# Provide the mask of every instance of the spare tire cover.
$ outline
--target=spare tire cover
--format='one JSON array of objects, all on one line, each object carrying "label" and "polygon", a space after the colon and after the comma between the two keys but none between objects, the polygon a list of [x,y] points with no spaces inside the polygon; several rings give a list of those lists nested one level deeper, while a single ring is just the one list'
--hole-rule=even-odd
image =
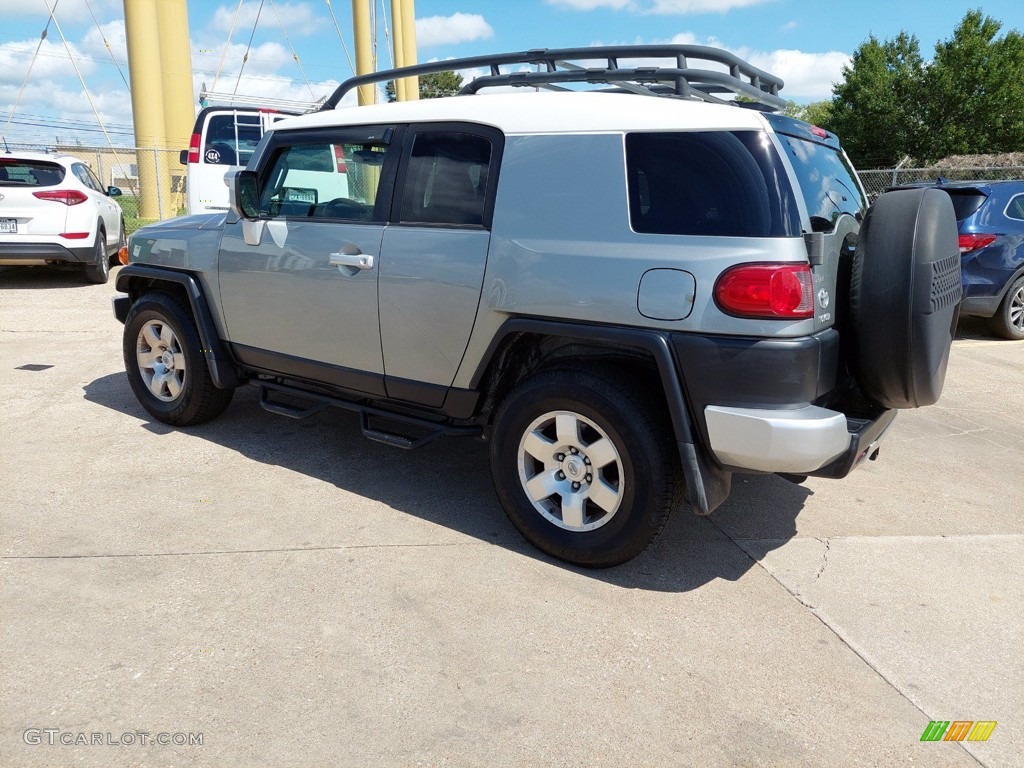
[{"label": "spare tire cover", "polygon": [[893,409],[913,408],[934,404],[941,394],[952,340],[958,319],[961,294],[960,259],[956,218],[949,195],[935,188],[890,191],[880,196],[868,211],[861,228],[850,279],[850,325],[853,335],[851,366],[861,391],[878,405]]}]

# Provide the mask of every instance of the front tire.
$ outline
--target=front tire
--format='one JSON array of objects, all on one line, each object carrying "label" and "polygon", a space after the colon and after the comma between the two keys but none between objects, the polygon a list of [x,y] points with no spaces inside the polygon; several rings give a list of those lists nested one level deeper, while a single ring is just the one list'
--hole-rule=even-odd
[{"label": "front tire", "polygon": [[630,381],[577,369],[542,372],[519,385],[500,407],[494,423],[491,446],[491,470],[497,494],[512,523],[527,540],[546,553],[571,563],[591,567],[607,567],[622,563],[641,553],[658,535],[681,498],[681,475],[666,415],[650,405],[656,401],[646,387]]},{"label": "front tire", "polygon": [[1007,339],[1016,340],[1024,339],[1024,275],[1013,282],[995,314],[989,321],[989,327],[994,334]]},{"label": "front tire", "polygon": [[130,384],[139,402],[158,421],[177,426],[196,425],[214,418],[225,410],[233,397],[234,389],[220,389],[213,385],[195,323],[189,310],[175,298],[163,293],[151,293],[143,296],[133,304],[126,319],[123,346],[124,361]]},{"label": "front tire", "polygon": [[94,284],[104,284],[108,282],[110,271],[110,265],[106,250],[105,230],[101,226],[97,231],[96,240],[94,246],[93,263],[86,265],[84,274],[87,281]]}]

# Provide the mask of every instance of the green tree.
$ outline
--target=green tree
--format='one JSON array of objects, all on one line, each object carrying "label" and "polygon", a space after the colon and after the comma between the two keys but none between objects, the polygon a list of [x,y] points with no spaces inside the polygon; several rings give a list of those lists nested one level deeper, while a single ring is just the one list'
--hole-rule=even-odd
[{"label": "green tree", "polygon": [[[419,76],[419,95],[421,99],[437,98],[454,95],[460,90],[463,84],[462,76],[453,71],[443,71],[437,73],[433,73]],[[386,87],[387,101],[392,102],[396,101],[396,94],[394,81],[388,81]]]},{"label": "green tree", "polygon": [[920,106],[925,67],[917,38],[902,31],[895,39],[881,42],[872,35],[854,51],[851,63],[843,68],[843,81],[833,87],[833,97],[823,126],[839,135],[847,152],[856,166],[862,168],[891,167],[907,154],[915,154],[919,149],[923,124]]},{"label": "green tree", "polygon": [[792,101],[788,102],[784,114],[804,121],[813,125],[822,126],[827,125],[831,116],[831,111],[832,105],[831,101],[826,100],[802,105]]},{"label": "green tree", "polygon": [[1024,37],[1015,29],[997,38],[1002,26],[1000,22],[983,14],[980,9],[968,12],[948,40],[937,42],[934,58],[924,76],[923,118],[927,128],[926,139],[920,153],[926,160],[933,161],[950,155],[1020,151],[1024,146]]}]

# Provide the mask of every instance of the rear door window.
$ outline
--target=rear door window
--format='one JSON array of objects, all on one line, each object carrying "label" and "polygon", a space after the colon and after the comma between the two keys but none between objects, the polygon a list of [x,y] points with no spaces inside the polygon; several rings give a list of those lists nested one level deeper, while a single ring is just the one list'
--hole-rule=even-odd
[{"label": "rear door window", "polygon": [[43,187],[56,186],[64,180],[65,170],[60,164],[43,161],[29,160],[11,160],[4,158],[0,158],[0,186],[11,187]]},{"label": "rear door window", "polygon": [[262,121],[259,113],[231,112],[211,115],[207,123],[204,149],[202,153],[202,161],[208,164],[234,166],[247,164],[263,134]]},{"label": "rear door window", "polygon": [[720,132],[637,133],[626,135],[626,153],[631,226],[636,232],[656,234],[755,237],[789,237],[801,234],[795,199],[780,159],[767,134],[755,131]]},{"label": "rear door window", "polygon": [[400,217],[402,223],[482,227],[485,223],[485,200],[492,149],[491,141],[484,136],[454,132],[421,131],[415,137],[405,179]]},{"label": "rear door window", "polygon": [[80,163],[77,163],[72,165],[72,171],[76,176],[85,186],[98,192],[103,192],[98,182],[85,165]]},{"label": "rear door window", "polygon": [[1024,220],[1024,194],[1018,194],[1011,199],[1005,210],[1005,215],[1009,218],[1019,220]]},{"label": "rear door window", "polygon": [[945,189],[953,204],[954,209],[957,221],[960,222],[977,212],[987,199],[987,196],[979,190],[973,189],[956,190],[952,189]]}]

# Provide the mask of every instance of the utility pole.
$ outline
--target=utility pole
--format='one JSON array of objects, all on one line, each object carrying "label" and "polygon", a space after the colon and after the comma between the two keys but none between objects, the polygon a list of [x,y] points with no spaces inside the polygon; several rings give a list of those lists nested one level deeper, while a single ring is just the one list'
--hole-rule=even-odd
[{"label": "utility pole", "polygon": [[[392,22],[392,42],[394,66],[400,68],[406,66],[403,42],[404,38],[402,6],[402,0],[391,0]],[[406,101],[406,88],[407,80],[403,78],[395,81],[395,93],[396,101]]]},{"label": "utility pole", "polygon": [[[403,59],[405,67],[417,64],[417,54],[415,20],[414,0],[399,0],[402,7],[402,26],[403,32],[402,45],[404,54]],[[405,90],[407,100],[419,100],[418,77],[405,78]],[[396,36],[395,45],[397,50],[398,39]]]},{"label": "utility pole", "polygon": [[[369,7],[367,0],[352,0],[353,18],[353,29],[355,46],[356,70],[356,75],[371,74],[374,70],[372,56],[372,39],[370,26]],[[376,88],[372,85],[363,85],[358,87],[358,102],[360,106],[376,103]]]},{"label": "utility pole", "polygon": [[[139,214],[141,218],[160,219],[177,215],[171,192],[170,150],[187,147],[195,115],[186,0],[124,0],[125,22],[129,64],[133,121],[136,146],[142,151],[137,154],[140,187]],[[147,158],[145,149],[152,151],[152,162]]]}]

